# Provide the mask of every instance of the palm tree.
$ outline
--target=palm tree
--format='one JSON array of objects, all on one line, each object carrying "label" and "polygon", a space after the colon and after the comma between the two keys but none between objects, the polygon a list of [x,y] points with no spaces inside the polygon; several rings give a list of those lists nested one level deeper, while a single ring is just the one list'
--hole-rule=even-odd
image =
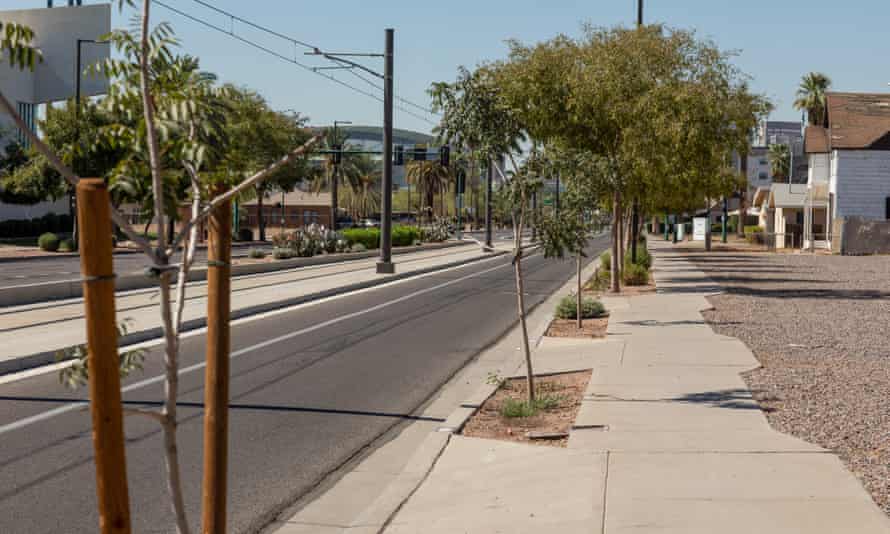
[{"label": "palm tree", "polygon": [[355,159],[348,168],[349,172],[343,176],[347,185],[345,203],[350,213],[355,220],[367,217],[372,213],[379,210],[381,197],[378,185],[381,173],[378,162],[369,156],[364,155]]},{"label": "palm tree", "polygon": [[827,75],[817,72],[811,72],[803,77],[796,93],[797,97],[793,104],[796,109],[807,111],[809,125],[823,125],[826,120],[826,98],[825,94],[827,90],[831,85],[831,80]]},{"label": "palm tree", "polygon": [[[323,165],[314,175],[311,185],[312,191],[317,194],[324,190],[329,190],[331,194],[331,204],[333,220],[332,228],[336,229],[336,225],[339,197],[339,185],[344,183],[344,177],[355,171],[351,168],[355,160],[349,155],[343,154],[339,164],[335,164],[332,157],[326,158]],[[344,151],[349,149],[347,142],[349,135],[345,130],[329,128],[325,133],[325,149],[329,150],[338,145]]]},{"label": "palm tree", "polygon": [[784,144],[772,144],[769,149],[768,158],[773,176],[774,182],[785,182],[788,178],[790,174],[790,153],[788,145]]},{"label": "palm tree", "polygon": [[413,161],[408,163],[406,173],[406,179],[409,184],[414,184],[417,188],[421,196],[423,205],[421,210],[426,212],[431,220],[433,208],[434,198],[437,192],[443,194],[447,191],[452,179],[451,169],[443,167],[438,161]]}]

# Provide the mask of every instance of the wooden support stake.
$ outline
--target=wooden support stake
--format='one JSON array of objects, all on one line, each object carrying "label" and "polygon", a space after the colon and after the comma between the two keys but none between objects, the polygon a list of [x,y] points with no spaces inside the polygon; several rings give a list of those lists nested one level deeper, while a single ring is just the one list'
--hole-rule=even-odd
[{"label": "wooden support stake", "polygon": [[204,466],[203,487],[203,532],[207,534],[221,534],[226,533],[228,416],[230,361],[230,293],[232,224],[231,203],[224,203],[213,211],[208,220],[208,293],[205,389]]},{"label": "wooden support stake", "polygon": [[109,195],[103,179],[81,179],[76,188],[78,219],[80,226],[80,243],[88,350],[89,387],[96,469],[100,533],[131,533],[125,453],[115,306],[115,290],[112,249],[112,230]]}]

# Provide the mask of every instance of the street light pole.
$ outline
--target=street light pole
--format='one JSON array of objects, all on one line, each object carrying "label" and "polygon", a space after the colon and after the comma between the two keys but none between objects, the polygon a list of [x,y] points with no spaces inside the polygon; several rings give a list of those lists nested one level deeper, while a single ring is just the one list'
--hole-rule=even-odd
[{"label": "street light pole", "polygon": [[393,111],[394,29],[385,29],[384,97],[383,166],[383,180],[381,226],[381,255],[377,267],[377,274],[391,274],[395,273],[395,267],[391,260],[391,244],[393,171]]}]

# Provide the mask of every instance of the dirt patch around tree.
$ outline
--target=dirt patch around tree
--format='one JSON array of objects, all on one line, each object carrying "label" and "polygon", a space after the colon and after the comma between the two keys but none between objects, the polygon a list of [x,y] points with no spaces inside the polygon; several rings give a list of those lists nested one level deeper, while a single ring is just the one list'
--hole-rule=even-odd
[{"label": "dirt patch around tree", "polygon": [[550,324],[545,334],[546,337],[567,338],[602,338],[606,337],[609,317],[607,316],[602,318],[586,319],[582,320],[582,328],[578,329],[576,320],[572,319],[554,319]]},{"label": "dirt patch around tree", "polygon": [[[584,392],[591,377],[592,370],[561,374],[537,378],[535,383],[538,400],[547,400],[547,406],[531,417],[507,417],[503,415],[505,405],[511,402],[526,400],[527,391],[525,378],[509,379],[492,395],[468,421],[460,434],[465,436],[516,442],[545,446],[566,447],[568,440],[568,434],[576,418]],[[551,436],[547,439],[533,439],[530,435],[535,436]]]}]

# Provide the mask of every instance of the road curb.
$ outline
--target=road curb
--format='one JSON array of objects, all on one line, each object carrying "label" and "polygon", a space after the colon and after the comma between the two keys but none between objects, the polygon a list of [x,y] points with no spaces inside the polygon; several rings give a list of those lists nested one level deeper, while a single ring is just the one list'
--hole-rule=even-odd
[{"label": "road curb", "polygon": [[[364,281],[277,301],[260,304],[231,311],[231,321],[262,313],[269,312],[309,302],[373,287],[396,281],[506,255],[508,251],[497,251],[480,254],[472,257],[399,273],[381,278]],[[60,349],[19,357],[0,362],[0,376],[57,363],[57,355]],[[160,338],[163,333],[160,327],[128,334],[119,340],[120,349],[125,350],[127,346]],[[183,322],[181,333],[206,327],[206,317]]]},{"label": "road curb", "polygon": [[[474,393],[451,412],[444,423],[426,437],[421,445],[414,453],[406,466],[372,503],[347,527],[341,530],[346,534],[382,534],[386,528],[399,511],[422,485],[449,444],[452,436],[459,433],[468,420],[497,389],[497,384],[484,383]],[[533,349],[539,346],[553,317],[553,313],[545,313],[545,319],[538,324],[530,334],[529,344]],[[561,298],[564,293],[575,288],[576,281],[574,276],[531,312],[542,309],[556,299]],[[524,365],[524,356],[518,353],[509,365],[514,369],[506,377],[516,379],[518,370]],[[582,270],[582,279],[588,279],[595,274],[599,260],[595,260]],[[518,323],[501,338],[507,337],[519,328]]]},{"label": "road curb", "polygon": [[[6,307],[77,298],[81,298],[83,294],[80,278],[69,280],[41,283],[4,287],[0,287],[0,307]],[[309,258],[296,258],[266,263],[232,265],[232,277],[283,271],[304,267],[324,265],[372,258],[380,255],[378,250],[358,253],[322,255]],[[117,276],[115,283],[115,292],[152,288],[156,286],[155,281],[140,273],[132,274]],[[446,242],[426,245],[399,248],[393,249],[393,255],[397,255],[430,250],[437,250],[467,245],[467,242]],[[198,282],[205,281],[207,276],[207,267],[194,269],[189,273],[188,282]]]}]

